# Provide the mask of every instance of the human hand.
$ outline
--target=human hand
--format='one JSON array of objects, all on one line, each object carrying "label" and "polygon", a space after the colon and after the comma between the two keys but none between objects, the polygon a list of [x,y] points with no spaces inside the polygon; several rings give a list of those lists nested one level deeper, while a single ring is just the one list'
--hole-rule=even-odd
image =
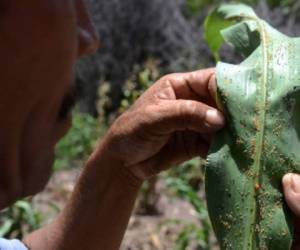
[{"label": "human hand", "polygon": [[294,245],[292,249],[296,249],[294,250],[300,249],[300,175],[298,174],[291,174],[289,173],[284,176],[282,180],[284,195],[287,204],[294,214],[295,216],[295,234]]},{"label": "human hand", "polygon": [[205,157],[207,154],[213,133],[224,125],[224,118],[220,112],[216,110],[215,97],[215,84],[214,69],[206,69],[189,73],[178,73],[168,75],[162,78],[149,88],[136,102],[131,108],[117,119],[113,124],[103,142],[105,152],[120,160],[127,171],[139,180],[144,180],[166,169],[172,165],[180,163],[199,155]]}]

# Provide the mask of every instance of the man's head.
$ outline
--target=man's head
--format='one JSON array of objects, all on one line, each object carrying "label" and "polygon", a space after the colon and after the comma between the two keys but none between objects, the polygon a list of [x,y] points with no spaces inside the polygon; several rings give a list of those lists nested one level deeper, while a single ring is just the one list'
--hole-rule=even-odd
[{"label": "man's head", "polygon": [[0,84],[1,88],[0,95],[0,113],[1,117],[0,130],[0,208],[20,197],[33,194],[40,190],[46,183],[50,175],[54,152],[54,147],[57,142],[66,132],[70,126],[71,122],[69,111],[69,107],[72,102],[73,88],[73,65],[79,57],[94,51],[98,44],[98,39],[85,7],[83,0],[3,0],[0,7]]}]

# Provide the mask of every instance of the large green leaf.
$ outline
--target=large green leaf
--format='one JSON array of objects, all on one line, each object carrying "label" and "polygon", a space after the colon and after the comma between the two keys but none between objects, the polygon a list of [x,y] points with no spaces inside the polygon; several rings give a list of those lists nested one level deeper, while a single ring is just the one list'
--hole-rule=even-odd
[{"label": "large green leaf", "polygon": [[240,5],[223,5],[218,10],[224,18],[235,22],[232,26],[222,31],[223,39],[247,58],[238,65],[219,63],[216,70],[219,100],[226,115],[227,125],[214,139],[208,159],[206,170],[206,190],[209,214],[218,239],[222,249],[243,250],[264,249],[277,250],[286,250],[291,248],[293,233],[292,217],[284,202],[282,193],[281,180],[284,174],[290,172],[300,172],[300,70],[300,39],[287,37],[279,32],[257,17],[249,7]]}]

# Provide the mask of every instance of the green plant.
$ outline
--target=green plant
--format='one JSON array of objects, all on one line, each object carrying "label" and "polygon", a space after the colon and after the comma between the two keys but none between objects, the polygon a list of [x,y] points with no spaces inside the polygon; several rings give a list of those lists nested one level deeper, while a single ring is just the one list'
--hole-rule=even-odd
[{"label": "green plant", "polygon": [[188,247],[190,246],[191,242],[195,242],[197,246],[197,250],[210,250],[211,248],[207,239],[207,233],[200,227],[194,224],[190,223],[183,225],[183,228],[179,234],[176,241],[176,246],[175,250],[184,250]]},{"label": "green plant", "polygon": [[135,213],[139,215],[155,215],[159,214],[159,211],[157,205],[161,194],[162,193],[158,192],[157,187],[158,177],[155,176],[144,182],[140,191],[136,202]]},{"label": "green plant", "polygon": [[199,195],[195,189],[186,181],[177,177],[170,177],[170,176],[165,179],[167,187],[173,189],[176,193],[178,195],[190,203],[196,211],[201,224],[201,228],[195,225],[190,223],[185,225],[179,234],[176,242],[177,248],[179,250],[187,249],[186,248],[192,240],[196,240],[199,248],[203,250],[209,250],[211,246],[210,238],[211,234],[211,230],[212,230],[207,211],[205,204],[199,197]]},{"label": "green plant", "polygon": [[200,189],[201,184],[203,184],[204,180],[204,173],[203,168],[205,165],[205,160],[198,157],[183,163],[180,166],[174,167],[169,170],[165,173],[165,178],[174,177],[172,178],[177,178],[187,183],[196,191]]},{"label": "green plant", "polygon": [[111,86],[109,82],[102,82],[98,90],[98,95],[97,108],[99,115],[100,119],[107,124],[111,124],[116,118],[118,116],[124,112],[141,96],[143,92],[151,86],[160,76],[160,72],[158,68],[158,64],[154,59],[149,59],[142,65],[135,65],[135,66],[130,76],[124,83],[122,87],[122,94],[120,98],[120,102],[116,110],[111,110],[112,102],[110,96],[112,91]]},{"label": "green plant", "polygon": [[153,59],[149,59],[144,65],[140,66],[136,65],[136,66],[131,76],[126,82],[122,89],[123,95],[121,102],[120,108],[119,109],[119,113],[123,112],[127,109],[141,96],[143,92],[147,89],[159,78],[160,74],[160,73],[157,66],[157,62]]},{"label": "green plant", "polygon": [[99,139],[104,133],[106,129],[97,119],[87,114],[78,113],[74,113],[73,118],[72,127],[68,133],[58,144],[56,148],[56,160],[54,166],[55,170],[72,167],[77,160],[83,161],[92,151],[95,145]]},{"label": "green plant", "polygon": [[30,202],[25,200],[21,200],[16,202],[13,206],[4,210],[0,213],[0,220],[1,224],[0,233],[0,237],[11,238],[17,238],[21,239],[25,235],[30,232],[37,229],[41,226],[41,215],[34,210]]},{"label": "green plant", "polygon": [[291,248],[293,236],[293,226],[291,214],[283,201],[281,179],[286,172],[300,172],[300,160],[298,151],[300,147],[299,135],[300,129],[299,109],[300,99],[300,38],[290,38],[280,33],[258,17],[250,7],[240,4],[228,4],[220,7],[213,12],[206,26],[217,35],[220,26],[214,23],[216,17],[218,23],[221,18],[231,21],[226,23],[233,25],[221,31],[224,40],[231,45],[246,58],[240,65],[219,63],[216,69],[216,74],[218,89],[218,98],[227,120],[227,127],[217,134],[211,148],[206,169],[206,190],[209,214],[218,239],[222,249],[234,249],[249,250],[259,249],[286,250]]},{"label": "green plant", "polygon": [[204,35],[204,39],[208,45],[210,50],[212,53],[214,57],[216,62],[220,61],[219,51],[224,40],[224,39],[221,33],[215,31],[219,31],[233,24],[233,21],[229,19],[225,19],[221,16],[219,14],[217,11],[213,11],[210,15],[209,14],[205,20],[204,25],[205,32]]}]

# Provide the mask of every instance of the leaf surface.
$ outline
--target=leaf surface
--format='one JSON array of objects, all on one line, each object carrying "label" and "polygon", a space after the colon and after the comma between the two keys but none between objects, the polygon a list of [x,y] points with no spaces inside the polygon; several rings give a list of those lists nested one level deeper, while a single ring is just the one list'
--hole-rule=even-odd
[{"label": "leaf surface", "polygon": [[240,53],[245,56],[245,60],[238,65],[223,63],[217,65],[216,74],[219,98],[227,120],[227,126],[215,136],[208,158],[206,170],[206,190],[209,214],[218,239],[222,249],[243,250],[265,249],[278,250],[287,250],[291,248],[293,233],[292,217],[283,200],[281,181],[284,174],[290,172],[300,172],[300,128],[300,39],[287,37],[270,26],[264,21],[257,17],[250,7],[240,4],[227,4],[217,8],[216,12],[226,20],[234,21],[233,25],[221,31],[224,40],[231,45]]}]

